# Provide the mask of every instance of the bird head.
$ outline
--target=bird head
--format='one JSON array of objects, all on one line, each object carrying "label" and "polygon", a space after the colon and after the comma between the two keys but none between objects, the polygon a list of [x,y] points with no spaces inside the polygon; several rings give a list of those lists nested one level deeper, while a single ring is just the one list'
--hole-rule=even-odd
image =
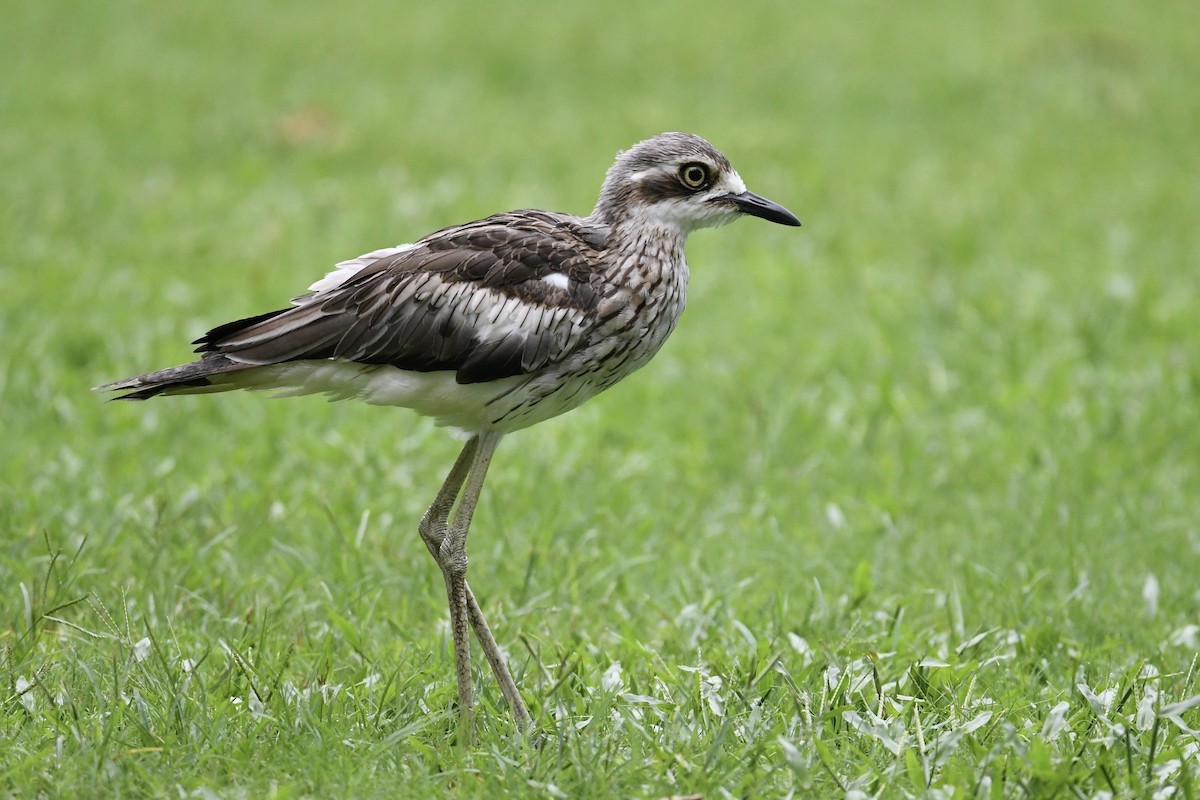
[{"label": "bird head", "polygon": [[607,173],[593,217],[612,225],[645,225],[676,230],[683,234],[699,228],[723,225],[745,214],[784,225],[798,226],[801,222],[785,208],[750,191],[726,157],[706,140],[688,133],[664,133],[643,141],[620,153]]}]

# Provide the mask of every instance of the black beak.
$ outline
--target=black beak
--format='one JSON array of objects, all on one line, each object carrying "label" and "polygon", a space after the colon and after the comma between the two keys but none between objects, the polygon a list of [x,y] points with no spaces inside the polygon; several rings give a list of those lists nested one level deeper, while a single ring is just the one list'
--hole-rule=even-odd
[{"label": "black beak", "polygon": [[738,194],[727,194],[718,199],[732,203],[740,212],[761,218],[774,223],[791,226],[800,226],[801,224],[797,217],[781,205],[748,191]]}]

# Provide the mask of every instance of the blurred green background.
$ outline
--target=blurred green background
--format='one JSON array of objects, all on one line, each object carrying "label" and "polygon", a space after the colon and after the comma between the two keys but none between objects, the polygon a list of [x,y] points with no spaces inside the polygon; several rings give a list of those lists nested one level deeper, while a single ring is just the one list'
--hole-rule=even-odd
[{"label": "blurred green background", "polygon": [[[1095,721],[1073,687],[1157,666],[1172,702],[1196,693],[1186,630],[1197,622],[1200,249],[1200,9],[1192,2],[833,3],[293,4],[257,1],[234,4],[10,2],[0,30],[0,617],[5,633],[7,792],[95,785],[134,794],[203,785],[216,757],[228,791],[377,792],[416,775],[445,790],[444,766],[473,757],[448,748],[446,726],[405,738],[401,693],[381,696],[371,739],[405,746],[371,752],[383,778],[291,731],[253,762],[263,732],[216,701],[243,692],[245,672],[215,644],[253,639],[268,673],[306,685],[382,672],[405,678],[440,712],[452,695],[440,585],[414,527],[452,460],[457,443],[408,412],[249,395],[105,405],[89,386],[189,359],[189,341],[217,323],[278,307],[340,260],[503,209],[531,206],[586,214],[615,151],[663,130],[692,130],[723,148],[752,189],[787,206],[805,222],[799,231],[748,221],[692,237],[690,308],[674,338],[649,368],[583,409],[504,442],[471,538],[475,589],[500,624],[541,720],[595,715],[589,693],[616,659],[642,695],[674,664],[708,660],[730,685],[760,669],[735,621],[792,677],[760,703],[770,724],[733,747],[720,725],[619,753],[588,751],[587,780],[540,752],[530,773],[500,764],[478,791],[519,791],[528,776],[582,797],[598,785],[626,795],[729,791],[752,795],[887,786],[889,753],[851,744],[837,702],[804,724],[801,697],[821,698],[825,667],[872,655],[885,683],[925,657],[967,662],[954,695],[990,694],[1014,729],[1041,729],[1049,705],[1067,699],[1080,732]],[[1007,734],[995,723],[929,776],[929,786],[1033,786],[1057,780],[1093,791],[1108,751],[1050,747],[1044,764],[1017,747],[1007,774],[982,756]],[[131,645],[148,634],[162,645],[161,671],[129,672],[152,708],[170,708],[181,659],[206,660],[209,700],[185,693],[177,722],[71,723],[53,698],[72,697],[90,714],[120,693],[103,664],[141,665]],[[1016,632],[1021,645],[994,664],[953,644],[992,631]],[[551,665],[575,659],[579,706],[553,712]],[[1150,790],[1156,745],[1146,731],[1128,786]],[[35,712],[20,700],[32,677],[46,693]],[[791,633],[820,648],[815,663],[787,644]],[[805,742],[840,742],[832,763]],[[331,712],[324,739],[347,737]],[[120,757],[150,747],[157,762]]]}]

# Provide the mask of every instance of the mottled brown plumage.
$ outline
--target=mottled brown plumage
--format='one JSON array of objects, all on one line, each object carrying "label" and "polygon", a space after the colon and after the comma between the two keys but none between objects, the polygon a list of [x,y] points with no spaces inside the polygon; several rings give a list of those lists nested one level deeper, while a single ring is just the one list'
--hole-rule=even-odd
[{"label": "mottled brown plumage", "polygon": [[749,192],[726,158],[706,141],[690,134],[666,133],[640,143],[619,155],[607,174],[595,209],[587,218],[535,210],[514,211],[434,232],[413,244],[378,250],[343,263],[283,309],[220,325],[196,341],[199,360],[99,387],[124,392],[119,399],[142,400],[155,396],[251,388],[290,394],[319,393],[411,408],[468,434],[468,442],[419,527],[422,538],[442,569],[450,602],[461,713],[468,723],[471,705],[468,627],[473,629],[521,728],[531,720],[465,579],[467,530],[493,452],[502,435],[568,411],[647,363],[673,330],[685,305],[688,274],[683,248],[688,232],[749,214],[786,225],[800,224],[786,209]]}]

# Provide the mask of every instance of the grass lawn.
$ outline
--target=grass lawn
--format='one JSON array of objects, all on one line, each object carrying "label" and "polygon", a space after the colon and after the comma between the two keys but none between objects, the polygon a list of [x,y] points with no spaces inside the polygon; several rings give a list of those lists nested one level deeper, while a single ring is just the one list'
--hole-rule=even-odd
[{"label": "grass lawn", "polygon": [[[1200,796],[1200,18],[1194,2],[798,3],[396,4],[46,2],[8,7],[0,36],[0,795],[15,797],[996,797],[1179,798]],[[583,409],[504,440],[471,534],[472,583],[512,663],[536,721],[537,741],[519,739],[485,664],[475,666],[480,707],[474,745],[458,742],[443,583],[415,530],[459,443],[407,411],[244,394],[107,405],[89,386],[188,359],[190,340],[225,320],[276,308],[339,260],[502,209],[533,206],[586,213],[616,149],[673,128],[701,133],[727,152],[751,188],[790,207],[806,224],[797,231],[750,220],[692,237],[690,310],[652,365]]]}]

